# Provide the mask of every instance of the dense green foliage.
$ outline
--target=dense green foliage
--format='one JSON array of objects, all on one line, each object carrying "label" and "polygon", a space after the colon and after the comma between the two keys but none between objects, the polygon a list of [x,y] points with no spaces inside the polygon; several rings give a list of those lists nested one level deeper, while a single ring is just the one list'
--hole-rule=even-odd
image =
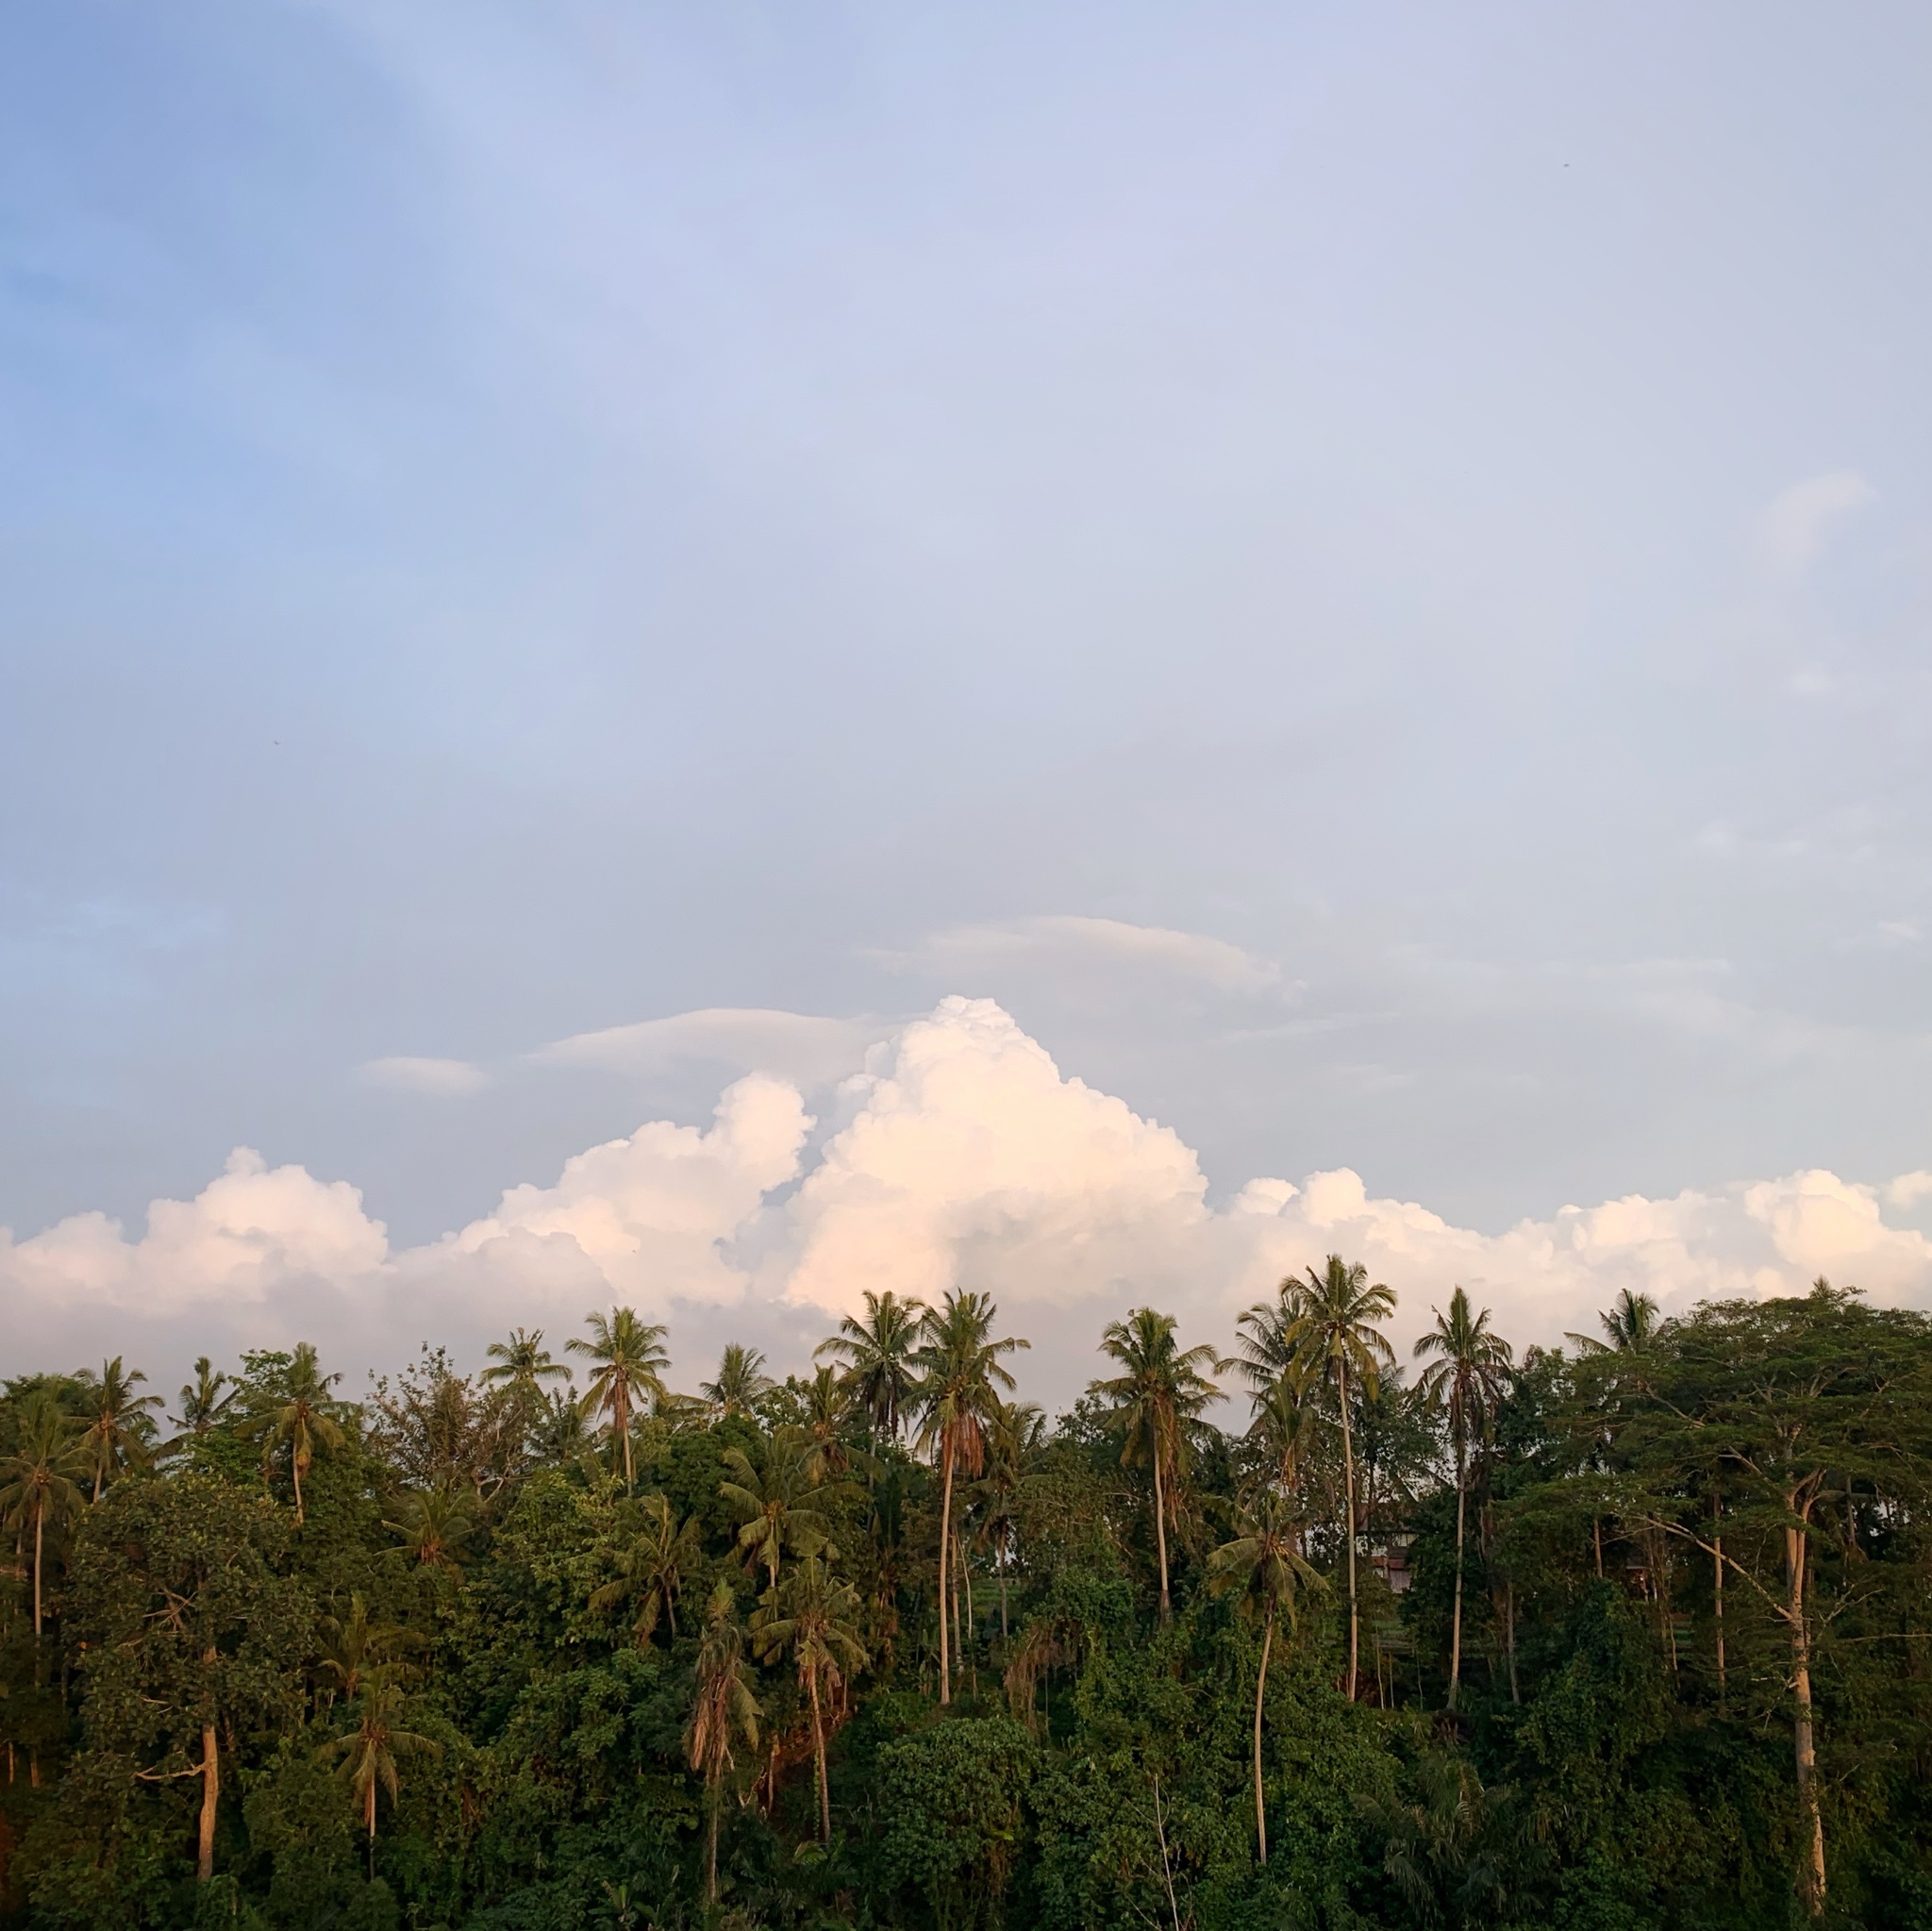
[{"label": "dense green foliage", "polygon": [[468,1378],[436,1352],[352,1402],[311,1349],[246,1356],[232,1377],[202,1363],[167,1421],[125,1368],[14,1379],[0,1403],[0,1848],[7,1920],[40,1928],[531,1931],[659,1926],[1189,1927],[1553,1925],[1602,1931],[1827,1923],[1932,1928],[1932,1323],[1821,1284],[1805,1298],[1708,1306],[1667,1323],[1638,1295],[1605,1315],[1605,1339],[1517,1357],[1459,1292],[1440,1310],[1411,1382],[1378,1332],[1391,1296],[1336,1258],[1244,1317],[1231,1359],[1145,1309],[1108,1329],[1091,1392],[1054,1425],[1011,1395],[1016,1344],[983,1296],[928,1310],[875,1300],[825,1348],[816,1376],[774,1382],[755,1348],[734,1347],[697,1398],[672,1392],[662,1331],[613,1308],[580,1337],[588,1389],[521,1331]]}]

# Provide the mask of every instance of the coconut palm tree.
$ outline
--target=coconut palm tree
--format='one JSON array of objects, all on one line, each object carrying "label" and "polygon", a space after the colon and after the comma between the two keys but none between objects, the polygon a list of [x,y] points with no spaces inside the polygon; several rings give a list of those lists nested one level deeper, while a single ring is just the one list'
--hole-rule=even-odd
[{"label": "coconut palm tree", "polygon": [[33,1626],[37,1640],[42,1632],[44,1537],[47,1526],[73,1520],[84,1507],[84,1495],[72,1477],[85,1467],[85,1448],[75,1438],[76,1419],[63,1412],[51,1390],[41,1389],[27,1395],[18,1409],[16,1450],[0,1462],[0,1522],[22,1536],[30,1528],[33,1536]]},{"label": "coconut palm tree", "polygon": [[441,1745],[434,1740],[402,1727],[405,1699],[399,1673],[394,1665],[379,1665],[367,1672],[357,1705],[357,1727],[325,1743],[317,1753],[320,1761],[336,1761],[360,1810],[368,1839],[370,1873],[373,1879],[377,1816],[377,1790],[386,1790],[393,1806],[399,1792],[398,1761],[412,1756],[441,1756]]},{"label": "coconut palm tree", "polygon": [[340,1374],[322,1375],[316,1347],[306,1341],[298,1344],[285,1370],[280,1387],[244,1425],[244,1434],[264,1438],[268,1449],[286,1444],[291,1453],[297,1523],[306,1521],[303,1478],[312,1465],[318,1450],[339,1452],[347,1438],[338,1417],[341,1406],[328,1392],[341,1378]]},{"label": "coconut palm tree", "polygon": [[454,1486],[443,1481],[427,1490],[407,1490],[400,1496],[396,1519],[383,1524],[397,1533],[418,1565],[427,1568],[454,1568],[462,1562],[466,1554],[465,1544],[475,1524],[461,1495]]},{"label": "coconut palm tree", "polygon": [[1264,1453],[1271,1483],[1284,1495],[1299,1499],[1307,1474],[1320,1450],[1326,1419],[1317,1400],[1311,1376],[1291,1367],[1267,1387],[1252,1395],[1252,1417],[1246,1436]]},{"label": "coconut palm tree", "polygon": [[698,1560],[702,1546],[702,1524],[694,1514],[679,1523],[667,1497],[655,1492],[620,1510],[620,1540],[612,1557],[617,1577],[594,1589],[589,1599],[590,1608],[601,1614],[629,1600],[638,1604],[631,1633],[640,1649],[648,1648],[660,1615],[666,1620],[671,1637],[676,1639],[675,1604],[685,1572]]},{"label": "coconut palm tree", "polygon": [[882,1294],[863,1290],[864,1318],[843,1317],[838,1333],[817,1346],[814,1360],[829,1356],[843,1363],[840,1374],[877,1431],[896,1440],[918,1377],[914,1357],[921,1341],[921,1323],[927,1310],[922,1302],[912,1296],[901,1301],[890,1289]]},{"label": "coconut palm tree", "polygon": [[1257,1397],[1299,1366],[1298,1350],[1291,1338],[1295,1322],[1299,1319],[1306,1292],[1305,1285],[1291,1276],[1279,1283],[1274,1300],[1253,1305],[1237,1319],[1237,1352],[1217,1363],[1219,1373],[1241,1374]]},{"label": "coconut palm tree", "polygon": [[1190,1457],[1188,1427],[1221,1392],[1202,1371],[1216,1364],[1216,1352],[1205,1344],[1182,1352],[1177,1345],[1175,1318],[1146,1307],[1131,1310],[1125,1321],[1108,1323],[1100,1349],[1124,1369],[1119,1376],[1091,1383],[1089,1391],[1109,1401],[1124,1439],[1121,1458],[1124,1467],[1142,1462],[1152,1470],[1159,1584],[1159,1614],[1163,1625],[1172,1620],[1166,1531],[1169,1516],[1177,1516],[1181,1484]]},{"label": "coconut palm tree", "polygon": [[1490,1329],[1491,1310],[1474,1313],[1465,1290],[1458,1284],[1453,1290],[1447,1315],[1436,1309],[1436,1325],[1415,1342],[1416,1358],[1435,1357],[1418,1386],[1424,1400],[1445,1410],[1454,1448],[1457,1488],[1457,1559],[1452,1626],[1452,1653],[1446,1709],[1454,1713],[1457,1703],[1461,1641],[1468,1449],[1472,1423],[1478,1413],[1493,1414],[1513,1364],[1510,1344]]},{"label": "coconut palm tree", "polygon": [[92,1500],[98,1503],[108,1481],[125,1467],[145,1462],[156,1431],[150,1411],[164,1406],[159,1395],[135,1396],[134,1388],[147,1379],[142,1371],[125,1372],[121,1356],[105,1361],[98,1376],[85,1370],[75,1376],[85,1425],[81,1437],[86,1460],[92,1475]]},{"label": "coconut palm tree", "polygon": [[593,1364],[581,1406],[586,1416],[608,1412],[613,1432],[622,1444],[625,1485],[628,1489],[634,1481],[631,1421],[633,1410],[665,1392],[662,1375],[671,1359],[661,1344],[667,1331],[663,1325],[643,1323],[632,1308],[613,1307],[608,1316],[594,1312],[587,1317],[592,1339],[571,1338],[566,1350],[587,1356]]},{"label": "coconut palm tree", "polygon": [[180,1414],[171,1419],[178,1431],[170,1447],[205,1438],[228,1416],[238,1392],[225,1373],[212,1370],[210,1358],[203,1355],[194,1361],[195,1381],[182,1386],[179,1394]]},{"label": "coconut palm tree", "polygon": [[1008,1570],[1016,1554],[1019,1520],[1017,1501],[1022,1482],[1037,1461],[1045,1443],[1046,1423],[1039,1404],[1029,1403],[999,1403],[987,1432],[986,1474],[976,1486],[977,1542],[992,1552],[999,1575],[1002,1637],[1008,1635]]},{"label": "coconut palm tree", "polygon": [[555,1361],[549,1351],[542,1346],[543,1329],[527,1331],[518,1326],[505,1340],[491,1343],[485,1352],[490,1364],[479,1373],[482,1384],[541,1392],[543,1381],[570,1377],[570,1368]]},{"label": "coconut palm tree", "polygon": [[819,1800],[821,1842],[830,1841],[830,1813],[822,1696],[825,1689],[836,1690],[869,1659],[857,1629],[862,1606],[854,1586],[830,1574],[815,1556],[807,1556],[796,1568],[772,1604],[754,1617],[753,1635],[762,1659],[770,1663],[790,1652],[811,1707]]},{"label": "coconut palm tree", "polygon": [[949,1705],[952,1660],[948,1625],[952,1587],[953,1497],[956,1477],[961,1470],[974,1478],[984,1472],[986,1430],[999,1408],[999,1389],[1013,1390],[1015,1381],[999,1357],[1031,1344],[1014,1338],[991,1339],[997,1307],[988,1295],[971,1290],[949,1290],[941,1308],[925,1310],[920,1323],[921,1344],[910,1359],[921,1374],[913,1392],[921,1416],[918,1451],[934,1456],[941,1467],[943,1496],[939,1556],[940,1685],[941,1705]]},{"label": "coconut palm tree", "polygon": [[1601,1311],[1600,1320],[1606,1340],[1574,1333],[1565,1334],[1583,1355],[1642,1355],[1648,1353],[1658,1330],[1658,1305],[1650,1294],[1626,1289],[1621,1290],[1608,1309]]},{"label": "coconut palm tree", "polygon": [[809,1557],[829,1550],[831,1524],[822,1504],[832,1491],[819,1489],[815,1445],[806,1429],[787,1425],[774,1431],[760,1470],[741,1450],[732,1446],[722,1457],[732,1477],[720,1484],[719,1494],[741,1523],[737,1541],[749,1566],[766,1568],[769,1589],[775,1589],[784,1556]]},{"label": "coconut palm tree", "polygon": [[398,1664],[397,1651],[421,1644],[425,1639],[400,1625],[372,1622],[362,1593],[352,1591],[348,1613],[341,1618],[327,1613],[319,1619],[320,1651],[315,1670],[331,1692],[352,1702],[358,1694],[370,1670],[387,1664]]},{"label": "coconut palm tree", "polygon": [[738,1740],[756,1750],[761,1708],[752,1692],[750,1670],[744,1659],[744,1635],[736,1619],[731,1585],[721,1581],[714,1590],[708,1603],[696,1662],[694,1701],[684,1737],[688,1762],[705,1777],[708,1797],[707,1902],[714,1906],[717,1900],[717,1853],[723,1777],[735,1766],[732,1745]]},{"label": "coconut palm tree", "polygon": [[806,1388],[806,1430],[812,1440],[816,1477],[843,1476],[853,1466],[853,1453],[846,1440],[846,1430],[853,1409],[853,1395],[830,1365],[821,1365]]},{"label": "coconut palm tree", "polygon": [[1262,1774],[1262,1724],[1273,1639],[1277,1623],[1286,1619],[1292,1627],[1298,1586],[1322,1587],[1321,1580],[1299,1553],[1300,1523],[1291,1500],[1271,1488],[1262,1490],[1237,1516],[1235,1539],[1213,1551],[1207,1561],[1208,1587],[1215,1595],[1236,1594],[1242,1613],[1261,1625],[1262,1637],[1253,1723],[1253,1778],[1259,1862],[1266,1863],[1268,1854]]},{"label": "coconut palm tree", "polygon": [[1388,1287],[1369,1282],[1366,1267],[1329,1255],[1321,1272],[1307,1268],[1306,1288],[1297,1283],[1298,1309],[1284,1337],[1289,1348],[1335,1386],[1343,1440],[1350,1632],[1347,1694],[1353,1702],[1357,1689],[1359,1655],[1359,1608],[1357,1584],[1357,1471],[1352,1428],[1351,1386],[1373,1391],[1382,1370],[1393,1366],[1393,1353],[1374,1323],[1392,1315],[1397,1298]]},{"label": "coconut palm tree", "polygon": [[724,1346],[716,1380],[700,1384],[699,1392],[715,1419],[749,1415],[755,1402],[777,1385],[764,1371],[765,1358],[760,1351],[734,1342]]}]

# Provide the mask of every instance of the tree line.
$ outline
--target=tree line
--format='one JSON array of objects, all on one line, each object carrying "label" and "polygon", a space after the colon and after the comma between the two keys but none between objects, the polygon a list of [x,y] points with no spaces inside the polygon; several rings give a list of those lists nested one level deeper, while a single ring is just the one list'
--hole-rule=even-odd
[{"label": "tree line", "polygon": [[1395,1293],[1333,1255],[1241,1314],[1225,1351],[1148,1307],[1105,1327],[1088,1392],[1052,1422],[1017,1389],[1022,1352],[987,1294],[866,1295],[801,1374],[774,1378],[757,1347],[734,1343],[693,1393],[673,1389],[666,1329],[616,1306],[558,1346],[517,1329],[467,1375],[437,1348],[351,1399],[311,1344],[199,1363],[172,1405],[125,1364],[10,1379],[0,1401],[1,1915],[22,1925],[559,1931],[572,1926],[1461,1926],[1932,1925],[1931,1322],[1820,1281],[1803,1297],[1707,1304],[1671,1321],[1633,1290],[1562,1349],[1513,1348],[1457,1287],[1403,1363],[1386,1337]]}]

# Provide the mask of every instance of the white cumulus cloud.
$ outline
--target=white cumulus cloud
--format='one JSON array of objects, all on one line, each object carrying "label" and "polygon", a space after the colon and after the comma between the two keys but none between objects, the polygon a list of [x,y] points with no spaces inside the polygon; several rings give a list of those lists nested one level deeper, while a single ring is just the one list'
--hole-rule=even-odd
[{"label": "white cumulus cloud", "polygon": [[1394,1336],[1404,1346],[1460,1282],[1520,1344],[1587,1328],[1621,1287],[1651,1292],[1671,1311],[1709,1296],[1800,1291],[1820,1272],[1893,1303],[1932,1299],[1932,1240],[1886,1220],[1932,1192],[1924,1173],[1872,1186],[1819,1170],[1661,1198],[1629,1195],[1490,1233],[1457,1225],[1418,1203],[1374,1195],[1352,1169],[1252,1180],[1217,1207],[1194,1152],[1174,1131],[1063,1071],[996,1003],[954,997],[874,1044],[866,1071],[844,1081],[821,1139],[795,1082],[759,1072],[731,1084],[706,1127],[659,1121],[570,1157],[551,1184],[510,1187],[492,1211],[438,1240],[395,1250],[354,1187],[242,1151],[192,1201],[155,1201],[139,1235],[98,1213],[79,1214],[25,1240],[0,1231],[0,1304],[10,1342],[6,1373],[94,1353],[132,1331],[148,1348],[277,1343],[306,1333],[350,1360],[384,1361],[425,1333],[473,1352],[512,1322],[572,1328],[587,1308],[620,1299],[674,1324],[673,1343],[689,1373],[729,1333],[758,1341],[785,1365],[803,1365],[807,1340],[872,1288],[934,1297],[953,1284],[986,1290],[1037,1349],[1024,1367],[1036,1392],[1059,1401],[1086,1381],[1099,1323],[1143,1300],[1177,1310],[1191,1338],[1227,1342],[1239,1309],[1332,1250],[1362,1261],[1402,1297]]}]

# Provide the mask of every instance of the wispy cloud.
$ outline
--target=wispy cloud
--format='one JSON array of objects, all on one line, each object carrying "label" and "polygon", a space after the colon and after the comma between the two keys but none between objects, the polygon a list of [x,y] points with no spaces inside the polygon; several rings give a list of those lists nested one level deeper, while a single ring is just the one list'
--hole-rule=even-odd
[{"label": "wispy cloud", "polygon": [[1097,962],[1108,962],[1195,982],[1226,992],[1253,992],[1281,989],[1285,982],[1279,966],[1233,943],[1207,935],[1098,917],[1060,914],[955,926],[936,933],[908,952],[879,955],[897,968],[957,975],[1017,962],[1091,968]]},{"label": "wispy cloud", "polygon": [[490,1073],[473,1062],[456,1058],[410,1056],[394,1056],[365,1062],[358,1071],[365,1084],[389,1090],[434,1096],[454,1097],[476,1093],[491,1083]]},{"label": "wispy cloud", "polygon": [[573,1035],[540,1049],[529,1057],[539,1064],[591,1067],[630,1074],[652,1074],[681,1063],[704,1062],[778,1074],[808,1090],[833,1081],[858,1068],[868,1044],[880,1036],[883,1022],[868,1017],[840,1019],[769,1008],[711,1007]]}]

